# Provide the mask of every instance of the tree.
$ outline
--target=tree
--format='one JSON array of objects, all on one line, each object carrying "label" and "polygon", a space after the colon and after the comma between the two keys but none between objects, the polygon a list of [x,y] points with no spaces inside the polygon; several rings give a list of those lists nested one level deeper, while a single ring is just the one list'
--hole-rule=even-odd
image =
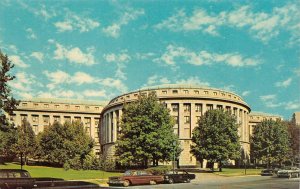
[{"label": "tree", "polygon": [[158,161],[168,161],[172,160],[175,147],[176,149],[176,156],[179,156],[180,151],[178,139],[173,130],[174,122],[169,113],[169,111],[163,104],[159,103],[155,93],[151,93],[147,96],[142,96],[140,95],[138,100],[124,105],[123,114],[121,123],[119,137],[116,143],[116,152],[117,160],[123,165],[148,167],[148,161],[152,160],[154,166],[158,165]]},{"label": "tree", "polygon": [[235,116],[229,113],[222,110],[209,110],[201,117],[198,123],[198,126],[193,130],[192,141],[194,144],[191,145],[191,153],[199,160],[206,159],[208,162],[213,163],[218,162],[219,164],[220,171],[222,171],[222,161],[230,159],[235,159],[240,157],[240,146],[238,132],[238,125]]},{"label": "tree", "polygon": [[61,166],[62,165],[69,160],[79,157],[82,165],[84,159],[91,151],[93,147],[94,143],[93,139],[85,132],[83,125],[79,122],[66,122],[62,125],[57,122],[52,123],[54,124],[44,129],[44,131],[38,136],[39,146],[39,156],[46,161],[50,163],[57,164]]},{"label": "tree", "polygon": [[261,160],[267,162],[268,167],[274,163],[282,163],[286,158],[288,156],[290,143],[289,142],[289,136],[287,126],[281,121],[265,120],[255,126],[253,132],[251,139],[251,157],[257,160]]},{"label": "tree", "polygon": [[11,145],[15,144],[17,139],[16,130],[16,129],[13,124],[9,123],[9,122],[6,117],[6,114],[12,114],[19,102],[14,99],[11,95],[11,90],[9,86],[8,87],[8,82],[14,79],[15,77],[10,75],[9,72],[14,66],[8,58],[8,56],[3,54],[0,49],[0,59],[1,63],[0,76],[0,154],[1,158],[8,158],[12,159],[15,155],[14,151],[12,150]]},{"label": "tree", "polygon": [[296,125],[296,123],[292,121],[289,121],[285,123],[288,125],[288,131],[290,138],[290,145],[291,151],[290,158],[292,162],[292,164],[296,163],[300,163],[300,125]]},{"label": "tree", "polygon": [[[17,141],[14,146],[13,144],[13,148],[15,151],[15,153],[21,156],[21,158],[25,157],[24,158],[25,165],[27,164],[28,158],[29,157],[34,157],[37,146],[35,133],[34,132],[29,122],[25,119],[23,121],[22,119],[22,124],[17,129]],[[23,163],[23,158],[21,161],[21,163]]]}]

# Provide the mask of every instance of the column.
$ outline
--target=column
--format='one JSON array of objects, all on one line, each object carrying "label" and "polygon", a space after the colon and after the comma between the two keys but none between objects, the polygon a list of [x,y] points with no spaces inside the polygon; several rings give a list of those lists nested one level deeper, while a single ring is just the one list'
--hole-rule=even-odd
[{"label": "column", "polygon": [[108,142],[111,142],[111,115],[109,111],[108,115],[107,119],[108,117]]},{"label": "column", "polygon": [[184,119],[184,110],[183,103],[179,103],[179,107],[178,118],[179,123],[178,124],[178,133],[179,139],[182,138],[183,134],[182,136],[183,131]]},{"label": "column", "polygon": [[117,120],[116,111],[113,111],[113,127],[114,125],[113,130],[113,136],[112,141],[115,142],[116,141],[117,129]]},{"label": "column", "polygon": [[191,104],[190,109],[190,125],[191,123],[190,127],[191,131],[190,130],[191,134],[190,136],[192,136],[192,132],[196,125],[196,120],[197,122],[195,112],[195,103],[191,103],[190,106]]}]

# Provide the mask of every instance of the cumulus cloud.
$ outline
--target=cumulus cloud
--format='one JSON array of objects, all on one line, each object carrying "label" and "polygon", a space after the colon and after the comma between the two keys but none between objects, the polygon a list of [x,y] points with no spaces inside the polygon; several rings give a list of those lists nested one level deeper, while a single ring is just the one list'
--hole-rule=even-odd
[{"label": "cumulus cloud", "polygon": [[27,38],[32,39],[37,39],[36,35],[33,31],[32,28],[27,28],[26,30],[27,34]]},{"label": "cumulus cloud", "polygon": [[45,55],[41,52],[32,52],[30,56],[35,58],[36,59],[40,62],[43,62],[44,56]]},{"label": "cumulus cloud", "polygon": [[106,91],[104,90],[85,90],[84,92],[83,90],[83,95],[87,97],[105,97],[106,95]]},{"label": "cumulus cloud", "polygon": [[68,11],[63,21],[55,22],[54,24],[57,29],[58,29],[58,32],[63,32],[77,30],[82,33],[83,32],[87,32],[96,28],[100,26],[100,23],[87,17],[80,15],[80,16]]},{"label": "cumulus cloud", "polygon": [[185,48],[172,45],[168,45],[165,53],[159,58],[154,59],[155,62],[162,62],[168,65],[174,65],[176,64],[176,60],[182,61],[182,60],[186,62],[187,63],[199,66],[202,65],[207,64],[220,63],[224,63],[233,67],[255,66],[259,64],[260,63],[258,59],[245,57],[242,55],[238,53],[226,53],[224,54],[212,53],[205,51],[195,52]]},{"label": "cumulus cloud", "polygon": [[270,108],[274,108],[282,106],[285,103],[281,102],[277,102],[277,96],[274,94],[269,94],[271,95],[266,95],[260,96],[260,100],[263,102],[266,107]]},{"label": "cumulus cloud", "polygon": [[140,16],[144,14],[144,10],[142,9],[130,9],[126,11],[125,11],[121,17],[120,16],[119,20],[103,29],[103,31],[106,35],[114,38],[118,38],[120,35],[121,27],[126,25],[131,21],[135,20]]},{"label": "cumulus cloud", "polygon": [[300,107],[300,101],[299,100],[297,101],[290,101],[286,103],[285,109],[290,110],[297,110],[298,109],[299,111]]},{"label": "cumulus cloud", "polygon": [[150,86],[164,84],[169,84],[171,81],[166,77],[161,76],[157,75],[153,75],[151,76],[147,79],[147,83],[143,86]]},{"label": "cumulus cloud", "polygon": [[23,8],[27,10],[32,13],[39,18],[42,18],[47,21],[47,20],[52,18],[56,16],[57,14],[54,8],[48,8],[44,5],[42,5],[37,8],[32,8],[34,7],[22,1],[17,1],[21,6]]},{"label": "cumulus cloud", "polygon": [[264,12],[255,12],[252,7],[248,5],[239,7],[234,10],[230,11],[224,11],[217,13],[209,13],[205,10],[200,8],[196,9],[189,15],[184,9],[178,10],[173,15],[159,23],[154,26],[157,29],[163,29],[165,28],[176,32],[183,31],[188,32],[197,30],[214,36],[219,35],[219,31],[218,31],[220,27],[227,27],[240,28],[247,29],[252,36],[264,42],[266,42],[279,34],[281,30],[286,30],[291,33],[293,39],[299,41],[300,33],[299,35],[300,27],[300,23],[299,19],[300,14],[296,4],[288,4],[281,7],[275,7],[270,13]]},{"label": "cumulus cloud", "polygon": [[242,96],[247,96],[252,92],[248,91],[243,91],[242,94]]},{"label": "cumulus cloud", "polygon": [[41,86],[41,84],[39,83],[34,75],[25,73],[26,72],[18,72],[15,74],[16,78],[10,82],[10,86],[15,89],[19,91],[26,92],[30,91],[32,87],[32,85],[39,86]]},{"label": "cumulus cloud", "polygon": [[112,62],[116,63],[117,67],[115,75],[118,78],[122,79],[126,79],[126,75],[124,71],[124,70],[126,67],[125,63],[129,62],[131,58],[126,52],[127,52],[126,49],[125,51],[119,54],[112,53],[104,55],[104,59],[108,62]]},{"label": "cumulus cloud", "polygon": [[54,59],[60,60],[64,60],[65,59],[69,61],[70,62],[78,64],[85,65],[89,66],[95,64],[94,55],[93,57],[94,48],[90,48],[86,49],[86,52],[84,52],[78,47],[68,48],[70,47],[65,47],[62,45],[58,43],[56,43],[56,49],[54,52]]},{"label": "cumulus cloud", "polygon": [[282,87],[286,88],[287,87],[291,84],[292,80],[292,78],[287,78],[289,79],[280,82],[276,82],[275,85],[277,87]]},{"label": "cumulus cloud", "polygon": [[202,86],[206,86],[204,87],[210,86],[210,83],[209,82],[201,81],[197,76],[195,77],[190,77],[186,79],[183,79],[176,81],[176,84],[184,84],[193,85]]},{"label": "cumulus cloud", "polygon": [[29,65],[25,63],[24,62],[21,58],[21,57],[17,55],[13,55],[8,58],[12,61],[13,65],[14,64],[18,67],[22,68],[26,68],[30,66]]}]

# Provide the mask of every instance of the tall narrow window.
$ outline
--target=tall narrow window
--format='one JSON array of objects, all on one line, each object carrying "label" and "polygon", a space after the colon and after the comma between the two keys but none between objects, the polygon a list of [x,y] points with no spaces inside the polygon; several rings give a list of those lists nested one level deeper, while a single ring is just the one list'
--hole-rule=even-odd
[{"label": "tall narrow window", "polygon": [[188,124],[190,123],[190,116],[184,116],[184,120],[185,122],[183,123]]},{"label": "tall narrow window", "polygon": [[183,104],[184,113],[185,112],[190,112],[190,104]]},{"label": "tall narrow window", "polygon": [[179,110],[179,104],[171,104],[172,110],[174,112],[178,112]]},{"label": "tall narrow window", "polygon": [[202,104],[195,104],[195,112],[201,112],[202,114]]}]

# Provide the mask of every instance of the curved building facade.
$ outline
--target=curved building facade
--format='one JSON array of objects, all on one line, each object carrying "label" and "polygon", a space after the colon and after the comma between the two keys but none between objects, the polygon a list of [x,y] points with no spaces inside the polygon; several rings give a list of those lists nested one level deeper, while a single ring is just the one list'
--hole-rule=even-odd
[{"label": "curved building facade", "polygon": [[114,145],[117,139],[117,134],[120,127],[120,123],[122,115],[122,110],[124,102],[132,102],[137,100],[139,95],[147,95],[151,92],[155,92],[159,101],[165,104],[170,111],[170,115],[174,118],[175,122],[174,129],[174,133],[178,135],[181,143],[181,147],[183,150],[180,155],[178,164],[181,166],[194,166],[198,165],[196,159],[190,152],[192,132],[201,116],[208,110],[215,109],[222,109],[229,111],[237,117],[237,122],[240,124],[238,132],[240,137],[240,141],[242,146],[247,153],[250,150],[249,139],[250,130],[248,124],[249,114],[251,110],[247,103],[238,95],[227,91],[217,89],[193,86],[179,85],[170,85],[166,86],[161,86],[146,88],[121,95],[111,100],[103,109],[101,116],[101,127],[100,129],[101,137],[100,141],[102,154],[107,157],[113,157],[115,149]]}]

